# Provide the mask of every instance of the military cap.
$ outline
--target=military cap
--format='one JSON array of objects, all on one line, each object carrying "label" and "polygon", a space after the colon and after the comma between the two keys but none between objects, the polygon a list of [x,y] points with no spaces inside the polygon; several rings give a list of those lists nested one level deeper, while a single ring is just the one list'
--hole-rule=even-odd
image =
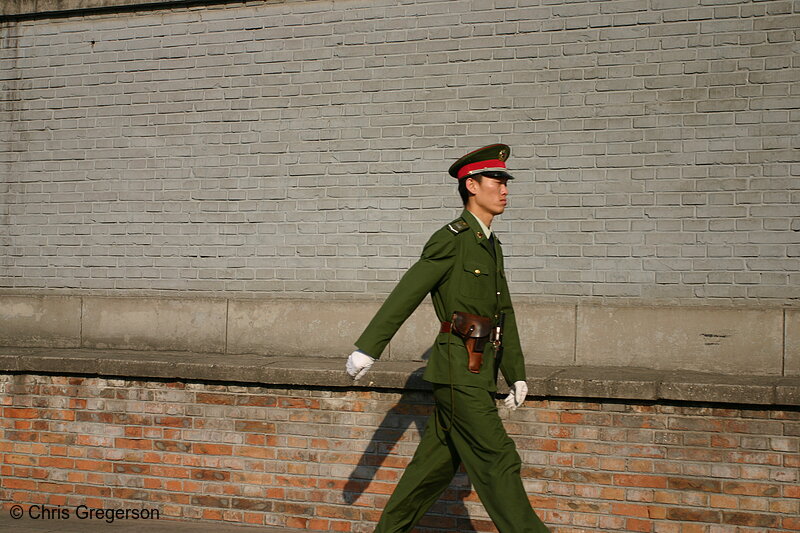
[{"label": "military cap", "polygon": [[458,159],[449,169],[449,175],[460,180],[480,173],[489,177],[514,179],[506,170],[505,162],[510,155],[510,147],[504,144],[493,144],[476,150],[469,153]]}]

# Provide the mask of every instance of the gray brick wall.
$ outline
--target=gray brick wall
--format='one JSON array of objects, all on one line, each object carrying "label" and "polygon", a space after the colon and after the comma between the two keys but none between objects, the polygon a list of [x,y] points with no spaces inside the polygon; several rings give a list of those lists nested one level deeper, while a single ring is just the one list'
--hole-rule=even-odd
[{"label": "gray brick wall", "polygon": [[566,1],[326,1],[241,4],[5,22],[0,29],[0,246],[0,288],[13,291],[61,290],[106,293],[160,291],[263,293],[278,296],[383,297],[417,256],[429,234],[461,209],[447,167],[459,155],[487,143],[504,142],[512,146],[510,165],[515,174],[510,208],[495,225],[505,244],[513,291],[521,298],[796,304],[800,299],[800,44],[800,1]]}]

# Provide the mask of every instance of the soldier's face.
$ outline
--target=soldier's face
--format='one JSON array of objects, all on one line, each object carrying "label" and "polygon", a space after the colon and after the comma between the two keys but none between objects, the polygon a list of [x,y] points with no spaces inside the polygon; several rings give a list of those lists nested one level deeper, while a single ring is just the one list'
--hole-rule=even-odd
[{"label": "soldier's face", "polygon": [[469,200],[475,208],[495,216],[503,213],[507,205],[508,188],[507,185],[508,178],[491,178],[487,176],[483,176],[480,181],[468,178],[467,188],[473,195]]}]

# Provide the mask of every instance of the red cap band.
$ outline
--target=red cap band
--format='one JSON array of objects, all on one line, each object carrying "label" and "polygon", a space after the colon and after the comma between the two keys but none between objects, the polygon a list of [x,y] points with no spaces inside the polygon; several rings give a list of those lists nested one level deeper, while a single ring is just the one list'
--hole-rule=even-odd
[{"label": "red cap band", "polygon": [[494,159],[492,160],[480,161],[462,166],[457,173],[458,180],[470,175],[486,170],[505,170],[506,166],[504,161]]}]

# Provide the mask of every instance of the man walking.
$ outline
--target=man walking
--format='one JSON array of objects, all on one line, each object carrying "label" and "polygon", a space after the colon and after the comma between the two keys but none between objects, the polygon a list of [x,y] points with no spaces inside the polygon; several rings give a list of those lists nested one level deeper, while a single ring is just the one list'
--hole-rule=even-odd
[{"label": "man walking", "polygon": [[501,533],[539,533],[549,531],[532,509],[520,477],[521,460],[499,417],[494,399],[498,369],[511,386],[511,392],[505,400],[507,407],[515,409],[524,402],[527,392],[524,361],[504,270],[500,242],[490,229],[494,217],[505,211],[508,194],[507,181],[514,178],[507,172],[505,162],[511,153],[507,145],[495,144],[474,151],[462,157],[450,167],[449,174],[458,180],[458,189],[465,206],[460,217],[434,233],[425,246],[420,259],[404,275],[355,344],[358,349],[349,356],[345,369],[357,380],[366,373],[402,324],[430,292],[441,327],[423,377],[433,385],[435,407],[417,450],[384,509],[375,533],[409,532],[449,485],[462,462],[471,481],[495,525]]}]

